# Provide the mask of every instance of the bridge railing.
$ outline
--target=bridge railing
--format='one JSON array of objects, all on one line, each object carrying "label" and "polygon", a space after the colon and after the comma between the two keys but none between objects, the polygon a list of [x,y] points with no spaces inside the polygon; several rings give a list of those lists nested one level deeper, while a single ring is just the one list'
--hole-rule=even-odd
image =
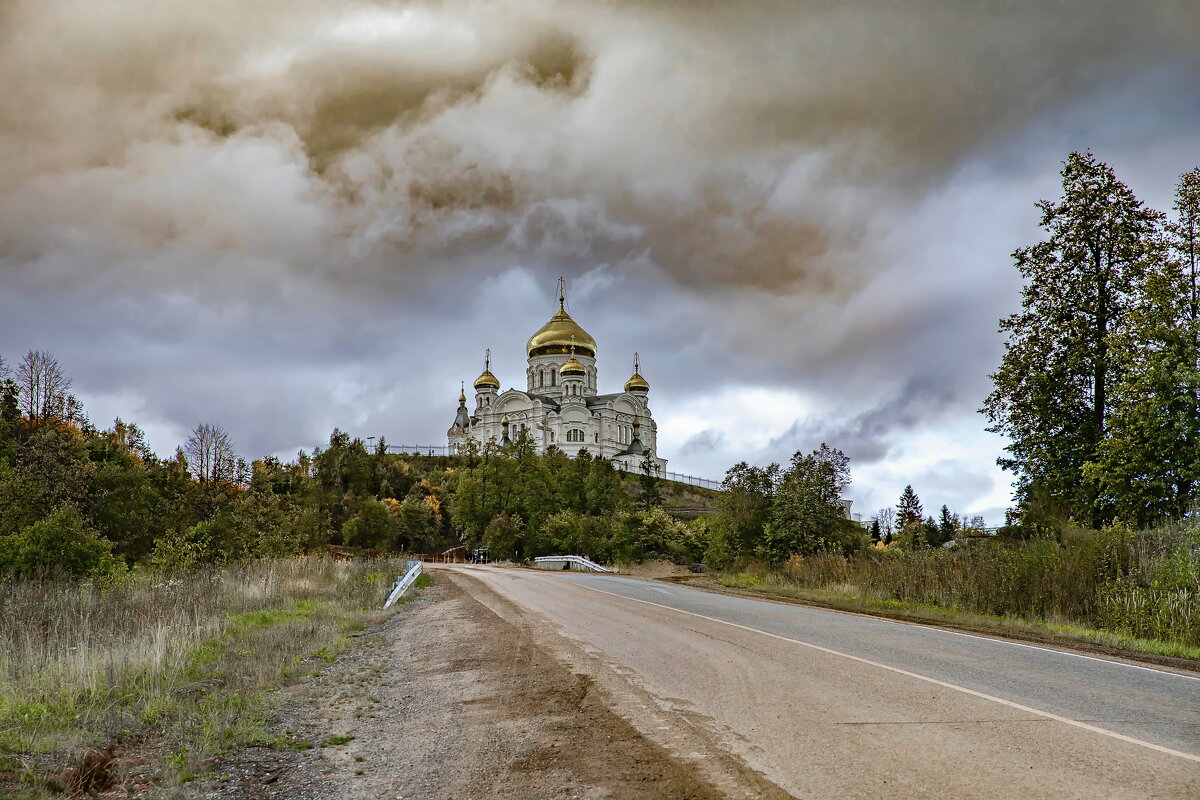
[{"label": "bridge railing", "polygon": [[394,604],[407,590],[421,573],[422,563],[419,561],[409,560],[408,563],[409,568],[405,575],[399,577],[393,586],[385,603],[384,608],[388,608]]},{"label": "bridge railing", "polygon": [[562,569],[562,566],[551,567],[550,564],[566,564],[572,568],[576,568],[599,572],[613,572],[613,571],[581,556],[575,555],[566,555],[564,556],[550,556],[538,557],[534,559],[536,568],[548,569],[553,568]]}]

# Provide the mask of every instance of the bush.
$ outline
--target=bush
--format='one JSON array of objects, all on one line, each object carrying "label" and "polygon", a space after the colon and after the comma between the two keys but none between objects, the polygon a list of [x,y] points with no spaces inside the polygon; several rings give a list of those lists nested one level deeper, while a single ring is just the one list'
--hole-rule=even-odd
[{"label": "bush", "polygon": [[807,588],[857,591],[862,596],[985,614],[1066,622],[1149,638],[1200,645],[1200,527],[1195,522],[1138,532],[1119,525],[1100,530],[1063,528],[1061,539],[1042,537],[1024,541],[981,540],[947,549],[902,551],[870,549],[848,558],[831,552],[791,558],[777,574],[777,580]]},{"label": "bush", "polygon": [[113,544],[87,527],[79,513],[73,506],[65,505],[58,508],[45,518],[13,534],[0,539],[0,564],[7,565],[8,576],[27,576],[60,570],[75,576],[109,575],[121,570],[124,564],[113,555]]}]

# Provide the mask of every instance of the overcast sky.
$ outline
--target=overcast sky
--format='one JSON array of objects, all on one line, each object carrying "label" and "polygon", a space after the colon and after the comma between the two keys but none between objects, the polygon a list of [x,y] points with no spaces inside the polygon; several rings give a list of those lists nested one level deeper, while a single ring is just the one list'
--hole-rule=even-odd
[{"label": "overcast sky", "polygon": [[994,465],[1003,445],[977,413],[1002,350],[996,320],[1017,308],[1019,284],[1009,253],[1038,238],[1036,200],[1057,196],[1059,164],[1070,150],[1090,148],[1152,206],[1167,208],[1177,176],[1200,163],[1200,4],[1193,2],[940,2],[384,2],[317,0],[20,0],[0,5],[0,352],[11,362],[28,349],[47,349],[60,359],[93,421],[104,427],[117,415],[143,425],[156,451],[168,456],[198,421],[222,424],[247,458],[313,448],[335,427],[400,443],[444,443],[460,384],[479,375],[484,346],[503,385],[524,387],[525,339],[554,312],[555,277],[567,276],[571,313],[598,341],[602,391],[620,390],[638,349],[669,468],[718,479],[732,462],[782,460],[825,441],[851,456],[855,509],[867,517],[911,482],[925,504],[1001,520],[1012,480]]}]

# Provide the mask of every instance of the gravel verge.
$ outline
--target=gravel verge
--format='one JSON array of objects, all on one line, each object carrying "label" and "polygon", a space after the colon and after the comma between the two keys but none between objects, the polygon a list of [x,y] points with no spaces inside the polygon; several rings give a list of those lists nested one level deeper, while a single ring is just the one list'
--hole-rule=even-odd
[{"label": "gravel verge", "polygon": [[720,797],[721,793],[610,710],[607,698],[586,675],[575,673],[535,644],[528,632],[507,622],[441,575],[381,623],[359,635],[336,661],[287,691],[281,710],[270,720],[270,729],[305,749],[246,747],[229,754],[214,767],[214,778],[185,787],[180,793],[189,797],[220,798],[523,798],[586,798],[696,800]]}]

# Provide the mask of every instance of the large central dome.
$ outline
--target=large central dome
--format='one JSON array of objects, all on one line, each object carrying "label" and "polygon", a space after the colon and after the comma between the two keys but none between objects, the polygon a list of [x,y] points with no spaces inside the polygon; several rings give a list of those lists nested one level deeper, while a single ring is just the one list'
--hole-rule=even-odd
[{"label": "large central dome", "polygon": [[571,353],[574,345],[576,354],[595,357],[596,353],[596,342],[565,310],[561,296],[560,307],[557,313],[528,340],[527,347],[528,356],[533,357],[542,355]]}]

